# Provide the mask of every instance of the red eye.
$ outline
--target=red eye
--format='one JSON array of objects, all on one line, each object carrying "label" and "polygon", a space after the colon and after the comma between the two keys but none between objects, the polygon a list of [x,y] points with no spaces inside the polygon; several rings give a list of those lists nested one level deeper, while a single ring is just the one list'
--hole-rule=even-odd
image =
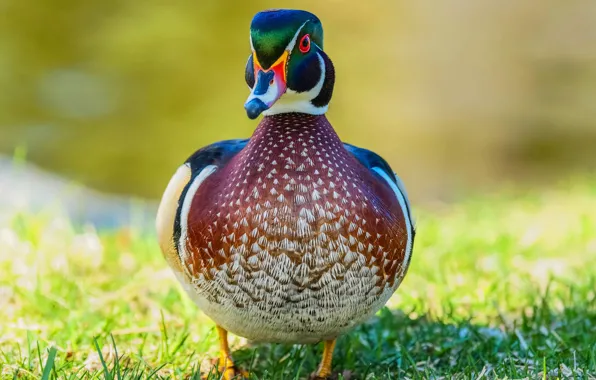
[{"label": "red eye", "polygon": [[306,53],[309,52],[310,48],[310,38],[308,34],[305,34],[300,41],[299,45],[299,49],[302,53]]}]

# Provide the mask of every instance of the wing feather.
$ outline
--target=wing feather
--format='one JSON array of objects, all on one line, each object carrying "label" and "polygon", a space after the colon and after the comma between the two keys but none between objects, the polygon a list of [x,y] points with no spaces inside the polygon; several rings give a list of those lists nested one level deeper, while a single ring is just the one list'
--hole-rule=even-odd
[{"label": "wing feather", "polygon": [[389,185],[395,194],[404,215],[408,237],[405,254],[406,256],[404,261],[407,263],[403,268],[407,268],[411,256],[416,230],[415,224],[411,212],[411,207],[405,187],[402,181],[383,158],[372,151],[357,147],[350,144],[344,143],[345,148],[355,156],[361,164],[377,175]]},{"label": "wing feather", "polygon": [[180,260],[180,239],[185,237],[186,224],[184,219],[188,214],[192,199],[202,182],[210,175],[227,164],[232,158],[246,146],[248,139],[241,140],[228,140],[215,143],[200,149],[190,156],[177,170],[170,180],[163,194],[156,217],[156,226],[158,241],[163,254],[171,265],[178,271],[183,273]]}]

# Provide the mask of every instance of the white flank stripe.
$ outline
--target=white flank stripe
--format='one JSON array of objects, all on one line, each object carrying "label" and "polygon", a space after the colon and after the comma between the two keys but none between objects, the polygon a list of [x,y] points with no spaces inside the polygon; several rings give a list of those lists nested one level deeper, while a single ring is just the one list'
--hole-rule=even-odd
[{"label": "white flank stripe", "polygon": [[412,252],[412,247],[413,229],[411,217],[410,213],[408,212],[409,208],[407,205],[409,203],[405,195],[391,179],[387,173],[378,167],[373,167],[372,170],[378,173],[390,186],[396,195],[404,216],[406,224],[407,234],[408,234],[407,241],[406,250],[403,264],[401,268],[401,272],[400,277],[404,274]]},{"label": "white flank stripe", "polygon": [[191,176],[191,170],[189,164],[187,163],[180,166],[175,173],[168,184],[160,202],[156,217],[156,229],[159,242],[162,250],[166,251],[173,248],[172,239],[173,228],[181,193],[186,185],[187,186]]},{"label": "white flank stripe", "polygon": [[216,171],[217,166],[213,165],[208,165],[196,177],[192,182],[187,192],[183,201],[180,217],[181,234],[178,244],[178,249],[182,262],[188,258],[188,253],[186,249],[186,242],[188,235],[188,217],[193,199],[199,187],[207,177]]}]

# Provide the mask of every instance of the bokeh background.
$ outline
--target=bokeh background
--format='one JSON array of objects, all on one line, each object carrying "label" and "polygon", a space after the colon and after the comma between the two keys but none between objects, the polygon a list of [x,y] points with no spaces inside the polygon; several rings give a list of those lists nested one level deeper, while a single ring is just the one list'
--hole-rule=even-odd
[{"label": "bokeh background", "polygon": [[[596,0],[305,0],[299,1],[159,0],[0,0],[0,378],[38,379],[50,372],[61,378],[107,378],[103,365],[134,377],[189,378],[211,368],[218,353],[215,325],[187,297],[159,252],[154,226],[156,203],[175,169],[195,150],[214,141],[250,136],[257,124],[246,117],[243,105],[248,95],[243,71],[249,52],[249,24],[255,12],[271,7],[302,8],[318,14],[325,28],[325,49],[336,66],[337,82],[328,117],[344,141],[378,151],[403,178],[412,202],[418,231],[411,268],[403,284],[375,319],[338,340],[334,368],[354,371],[354,377],[379,378],[593,378],[596,373],[596,85]],[[304,377],[319,364],[320,347],[249,346],[238,336],[231,342],[238,365],[263,379]]]},{"label": "bokeh background", "polygon": [[177,166],[196,149],[217,140],[249,136],[256,124],[246,118],[242,105],[248,94],[243,78],[245,62],[249,54],[248,29],[253,14],[264,8],[281,7],[309,9],[320,17],[325,28],[326,50],[336,65],[337,81],[329,117],[343,140],[375,150],[384,156],[405,181],[413,200],[448,199],[472,190],[485,191],[511,183],[546,186],[558,177],[596,168],[596,2],[592,0],[408,1],[236,1],[86,0],[1,0],[0,5],[0,155],[25,155],[27,161],[102,191],[157,199]]}]

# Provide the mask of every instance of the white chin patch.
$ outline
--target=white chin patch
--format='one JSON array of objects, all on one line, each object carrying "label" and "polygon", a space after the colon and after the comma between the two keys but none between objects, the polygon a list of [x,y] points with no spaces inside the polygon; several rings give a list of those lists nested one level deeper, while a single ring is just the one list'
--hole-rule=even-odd
[{"label": "white chin patch", "polygon": [[317,84],[310,90],[306,92],[299,93],[289,89],[275,102],[271,108],[270,108],[262,113],[267,116],[283,113],[297,112],[315,115],[321,115],[327,112],[328,108],[328,105],[317,107],[310,102],[317,97],[321,91],[324,83],[326,71],[324,61],[320,54],[317,53],[321,70],[321,76]]},{"label": "white chin patch", "polygon": [[310,114],[315,115],[321,115],[327,112],[328,108],[328,105],[321,107],[316,107],[308,100],[292,100],[287,92],[269,109],[264,111],[263,115],[269,116],[284,113],[289,113],[294,112]]}]

